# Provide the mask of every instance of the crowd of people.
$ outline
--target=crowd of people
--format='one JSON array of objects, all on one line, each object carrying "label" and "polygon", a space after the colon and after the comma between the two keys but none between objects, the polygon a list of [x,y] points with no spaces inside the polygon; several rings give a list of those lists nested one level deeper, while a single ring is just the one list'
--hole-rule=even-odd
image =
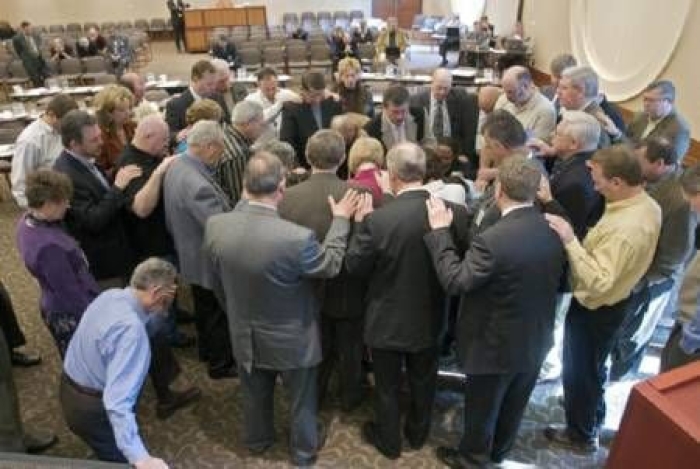
[{"label": "crowd of people", "polygon": [[[377,110],[360,78],[360,63],[350,56],[338,60],[338,77],[331,87],[322,72],[305,72],[299,93],[279,87],[275,69],[262,68],[256,92],[235,96],[227,60],[198,60],[192,67],[188,89],[167,102],[164,114],[150,113],[135,122],[130,116],[143,101],[144,81],[131,73],[95,96],[95,115],[80,109],[70,96],[55,95],[42,116],[20,134],[12,163],[12,193],[24,213],[17,223],[17,249],[41,290],[40,312],[63,361],[59,398],[67,426],[103,460],[131,463],[140,468],[168,467],[148,451],[137,427],[135,404],[148,373],[156,391],[158,417],[164,419],[201,396],[197,386],[172,387],[180,368],[172,348],[195,344],[177,329],[178,318],[185,315],[174,300],[179,285],[188,285],[193,296],[197,351],[211,379],[238,379],[243,403],[243,444],[254,454],[262,454],[274,444],[274,384],[280,378],[289,398],[291,463],[302,466],[315,464],[328,430],[318,419],[318,406],[327,405],[332,373],[338,372],[341,412],[353,412],[367,397],[367,373],[373,374],[373,418],[361,426],[362,439],[390,460],[400,458],[404,443],[417,450],[428,440],[440,355],[454,350],[466,376],[464,432],[458,446],[437,448],[435,457],[450,467],[475,467],[503,461],[511,450],[532,391],[541,377],[551,378],[560,352],[566,424],[542,429],[549,442],[582,453],[596,452],[605,410],[606,360],[612,358],[614,380],[637,368],[657,322],[666,310],[682,313],[664,351],[661,372],[700,358],[695,236],[700,200],[700,167],[680,168],[690,140],[688,126],[674,108],[675,90],[670,81],[652,82],[643,93],[644,110],[626,127],[599,90],[597,73],[564,55],[553,60],[553,95],[534,86],[529,70],[516,65],[505,72],[501,90],[486,86],[477,96],[453,85],[450,70],[436,69],[430,87],[415,95],[399,84],[388,87]],[[37,365],[37,358],[13,350],[25,342],[15,322],[2,328],[16,365]],[[398,399],[404,379],[410,405],[404,417]],[[24,449],[44,448],[51,442],[35,436],[33,447],[20,437]],[[3,316],[13,318],[12,304],[2,288]],[[387,47],[400,47],[388,28]]]}]

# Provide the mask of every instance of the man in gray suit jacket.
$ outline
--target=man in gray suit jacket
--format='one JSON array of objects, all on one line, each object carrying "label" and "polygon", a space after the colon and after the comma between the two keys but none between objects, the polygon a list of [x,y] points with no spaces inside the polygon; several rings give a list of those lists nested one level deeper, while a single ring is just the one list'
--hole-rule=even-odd
[{"label": "man in gray suit jacket", "polygon": [[205,258],[211,263],[215,280],[214,289],[225,300],[235,356],[238,361],[244,413],[244,443],[253,453],[262,453],[274,443],[273,394],[276,379],[279,374],[289,395],[291,418],[290,448],[292,464],[304,466],[313,464],[322,441],[317,430],[316,367],[321,359],[321,351],[318,321],[319,306],[311,279],[333,277],[340,272],[345,251],[350,219],[359,198],[355,191],[349,191],[337,204],[329,197],[333,220],[322,246],[311,230],[281,219],[276,211],[285,189],[284,167],[278,157],[261,151],[249,161],[244,176],[244,187],[247,200],[238,204],[233,212],[214,216],[207,223],[203,248]]},{"label": "man in gray suit jacket", "polygon": [[661,137],[667,139],[673,145],[676,163],[680,162],[687,152],[690,144],[690,130],[687,122],[676,110],[674,106],[675,96],[675,88],[672,82],[666,80],[662,80],[650,84],[645,90],[643,96],[644,111],[635,115],[626,132],[626,137],[635,142],[640,142]]},{"label": "man in gray suit jacket", "polygon": [[237,373],[233,361],[226,317],[221,306],[212,292],[213,274],[201,255],[201,249],[205,225],[210,216],[231,210],[230,200],[214,180],[213,172],[224,151],[223,132],[217,122],[201,121],[194,125],[188,134],[188,152],[177,158],[166,173],[163,183],[163,193],[167,225],[174,242],[179,264],[181,278],[191,285],[196,317],[196,327],[198,336],[200,359],[208,361],[209,376],[213,379],[232,377]]}]

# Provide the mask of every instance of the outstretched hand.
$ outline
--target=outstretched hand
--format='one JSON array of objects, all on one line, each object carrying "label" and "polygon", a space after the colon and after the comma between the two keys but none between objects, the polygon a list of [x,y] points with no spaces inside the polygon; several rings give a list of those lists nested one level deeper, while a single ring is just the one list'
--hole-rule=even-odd
[{"label": "outstretched hand", "polygon": [[446,206],[443,200],[431,195],[431,197],[426,200],[426,204],[428,215],[428,219],[431,229],[435,230],[448,227],[451,225],[453,218],[452,210]]},{"label": "outstretched hand", "polygon": [[336,202],[329,194],[328,200],[332,213],[334,217],[340,217],[350,219],[355,212],[360,201],[360,194],[354,189],[348,189],[340,201]]},{"label": "outstretched hand", "polygon": [[573,240],[575,237],[573,230],[570,224],[563,218],[559,216],[551,214],[545,214],[545,217],[551,227],[565,244]]}]

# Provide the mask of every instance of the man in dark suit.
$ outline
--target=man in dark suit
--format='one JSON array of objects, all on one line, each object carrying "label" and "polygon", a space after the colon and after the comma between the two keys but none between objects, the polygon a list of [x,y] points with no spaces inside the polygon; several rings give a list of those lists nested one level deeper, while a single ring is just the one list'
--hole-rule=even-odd
[{"label": "man in dark suit", "polygon": [[421,107],[411,107],[409,101],[410,97],[407,88],[397,85],[388,87],[383,95],[382,112],[376,115],[365,125],[364,129],[369,136],[381,141],[387,151],[396,144],[404,142],[411,142],[419,144],[434,143],[434,138],[429,120],[426,117],[426,112]]},{"label": "man in dark suit", "polygon": [[[404,432],[411,447],[418,450],[425,443],[430,429],[432,408],[436,386],[438,357],[438,338],[444,321],[445,295],[440,285],[423,242],[423,236],[430,230],[424,204],[431,194],[423,188],[426,160],[424,151],[414,143],[407,142],[395,145],[387,154],[390,187],[396,198],[371,214],[353,233],[346,258],[346,267],[349,274],[366,278],[368,286],[364,333],[365,343],[371,350],[375,376],[374,421],[365,423],[362,429],[363,438],[387,458],[396,459],[401,455],[401,415],[399,401],[399,391],[404,362],[411,396]],[[453,225],[458,242],[466,241],[466,212],[456,205],[454,209],[458,221]]]},{"label": "man in dark suit", "polygon": [[235,377],[236,371],[232,356],[227,320],[222,305],[213,292],[213,272],[201,255],[201,249],[205,225],[211,216],[231,210],[232,206],[228,197],[214,179],[213,172],[224,151],[224,132],[216,122],[198,121],[190,130],[187,137],[188,151],[173,162],[166,173],[163,183],[163,194],[166,224],[174,242],[182,280],[191,285],[196,319],[195,324],[197,331],[200,359],[208,362],[208,372],[211,379]]},{"label": "man in dark suit", "polygon": [[39,38],[34,36],[31,30],[31,24],[27,21],[21,21],[20,28],[12,39],[12,44],[16,53],[22,62],[24,67],[34,86],[44,86],[44,79],[48,76],[45,62],[39,50]]},{"label": "man in dark suit", "polygon": [[459,142],[461,153],[469,158],[470,162],[474,162],[476,153],[475,145],[478,128],[479,114],[479,109],[476,95],[470,94],[462,88],[456,88],[452,86],[452,75],[450,71],[444,68],[439,68],[433,73],[431,87],[411,97],[411,105],[424,109],[432,130],[433,135],[437,140],[441,137],[450,137]]},{"label": "man in dark suit", "polygon": [[[350,411],[362,402],[362,362],[363,352],[362,327],[364,289],[362,280],[351,278],[342,270],[339,276],[317,286],[321,307],[321,339],[323,359],[319,372],[319,401],[323,402],[333,368],[337,362],[342,410]],[[306,149],[306,157],[311,167],[311,174],[309,179],[287,190],[279,207],[280,217],[313,230],[318,240],[324,240],[333,220],[327,204],[328,195],[339,201],[348,189],[348,184],[337,176],[336,172],[345,159],[345,142],[340,134],[332,130],[320,130],[309,139]]]},{"label": "man in dark suit", "polygon": [[[515,156],[501,164],[496,185],[496,200],[503,215],[498,222],[476,237],[462,261],[447,229],[452,224],[452,214],[438,198],[428,201],[428,218],[433,231],[425,237],[439,279],[449,294],[462,293],[462,299],[458,330],[458,352],[468,378],[465,389],[464,433],[458,448],[439,447],[436,451],[438,458],[449,467],[478,467],[489,462],[500,463],[513,446],[522,417],[537,379],[541,364],[551,344],[557,289],[563,272],[565,257],[563,245],[534,204],[541,177],[539,169],[528,159]],[[527,237],[529,249],[524,249],[513,240]]]},{"label": "man in dark suit", "polygon": [[204,98],[215,100],[221,107],[223,112],[221,123],[230,123],[230,114],[227,106],[223,99],[216,91],[216,82],[217,74],[216,69],[209,60],[199,60],[192,67],[190,85],[188,89],[178,96],[171,99],[166,103],[165,118],[172,134],[178,142],[185,136],[179,132],[187,127],[186,118],[186,112],[190,105],[195,101]]},{"label": "man in dark suit", "polygon": [[305,153],[306,142],[317,130],[330,128],[331,121],[333,117],[342,113],[342,107],[340,103],[328,95],[324,75],[319,72],[307,72],[302,76],[301,86],[303,103],[287,102],[283,104],[282,119],[280,131],[280,140],[289,142],[295,149],[300,165],[308,169],[308,164],[302,157]]},{"label": "man in dark suit", "polygon": [[233,212],[214,216],[207,222],[203,246],[204,256],[213,266],[215,289],[226,304],[235,356],[239,363],[244,417],[244,443],[253,453],[262,453],[274,443],[273,394],[278,374],[289,394],[291,420],[291,457],[293,465],[312,466],[323,439],[317,432],[316,366],[322,358],[317,318],[319,306],[311,279],[333,277],[340,271],[349,229],[349,219],[353,214],[359,196],[352,190],[337,204],[329,199],[333,219],[322,246],[317,240],[312,230],[281,219],[276,211],[285,187],[283,163],[274,155],[261,152],[248,161],[243,183],[249,200],[237,205]]},{"label": "man in dark suit", "polygon": [[677,111],[674,105],[675,97],[675,88],[672,82],[664,80],[651,83],[645,90],[643,96],[644,111],[637,114],[627,128],[626,137],[635,142],[640,142],[661,137],[671,142],[677,162],[681,161],[687,152],[690,144],[690,130],[687,122]]},{"label": "man in dark suit", "polygon": [[184,11],[189,5],[184,3],[182,0],[167,0],[167,6],[170,12],[171,17],[171,21],[175,43],[178,53],[182,52],[182,45],[184,42]]}]

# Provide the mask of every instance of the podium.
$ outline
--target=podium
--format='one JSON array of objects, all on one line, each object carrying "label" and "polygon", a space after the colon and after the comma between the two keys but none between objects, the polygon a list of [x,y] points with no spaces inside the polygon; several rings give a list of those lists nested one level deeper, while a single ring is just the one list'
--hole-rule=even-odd
[{"label": "podium", "polygon": [[612,469],[652,469],[665,468],[682,469],[699,467],[700,461],[700,361],[673,370],[638,384],[632,389],[619,430],[611,448],[606,467]]},{"label": "podium", "polygon": [[266,6],[248,6],[246,7],[222,8],[206,8],[188,9],[184,11],[185,41],[187,52],[205,52],[209,50],[209,42],[212,32],[216,28],[224,28],[234,26],[245,26],[258,25],[267,26]]}]

